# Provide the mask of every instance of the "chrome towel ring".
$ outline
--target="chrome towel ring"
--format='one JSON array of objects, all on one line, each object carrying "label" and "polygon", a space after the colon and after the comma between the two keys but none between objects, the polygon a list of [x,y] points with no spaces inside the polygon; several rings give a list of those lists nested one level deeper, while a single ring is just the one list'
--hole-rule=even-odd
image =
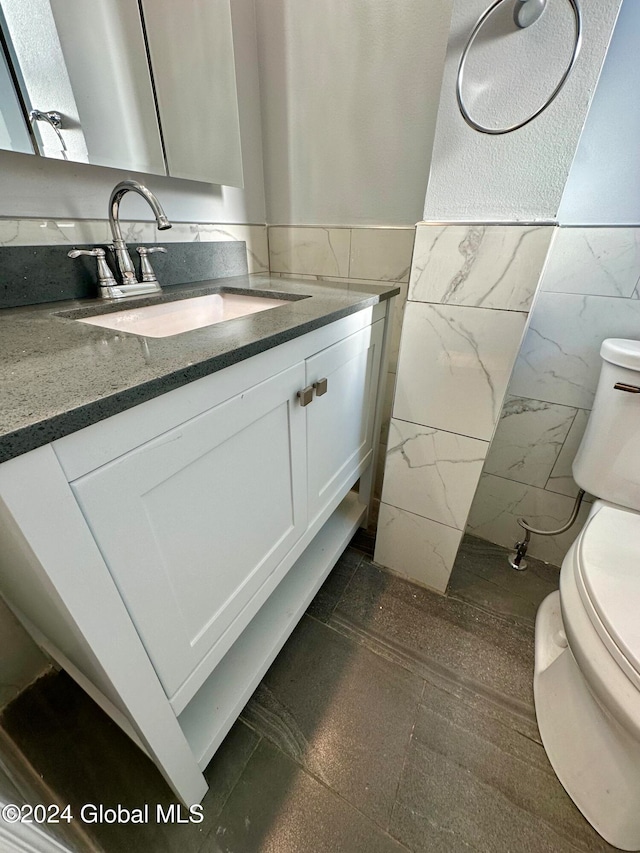
[{"label": "chrome towel ring", "polygon": [[29,118],[32,123],[38,121],[44,121],[50,125],[58,137],[61,147],[61,155],[64,160],[68,159],[66,144],[61,132],[63,125],[62,115],[56,111],[44,111],[32,109],[29,114]]},{"label": "chrome towel ring", "polygon": [[[458,68],[456,84],[456,97],[461,114],[469,126],[479,132],[491,135],[500,135],[512,132],[521,128],[539,116],[555,99],[563,87],[574,66],[580,50],[582,39],[582,21],[578,0],[567,0],[571,7],[574,15],[575,31],[575,42],[570,60],[557,85],[543,105],[530,116],[522,121],[504,128],[489,128],[475,121],[470,115],[465,106],[462,95],[462,89],[465,67],[469,52],[482,26],[498,6],[506,0],[495,0],[487,10],[481,15],[473,29],[462,54]],[[543,12],[546,4],[545,0],[516,0],[516,5],[514,11],[514,21],[518,27],[523,28],[535,23]],[[531,14],[526,13],[527,6],[532,10]]]}]

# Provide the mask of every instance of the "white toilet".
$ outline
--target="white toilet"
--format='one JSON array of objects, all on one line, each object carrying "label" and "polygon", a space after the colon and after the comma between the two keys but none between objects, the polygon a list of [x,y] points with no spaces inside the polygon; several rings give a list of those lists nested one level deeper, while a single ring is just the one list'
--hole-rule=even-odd
[{"label": "white toilet", "polygon": [[584,816],[609,843],[624,850],[640,851],[640,342],[610,338],[601,345],[603,364],[592,413],[572,469],[577,485],[598,497],[585,525],[564,559],[560,575],[560,590],[549,595],[539,608],[536,623],[534,692],[537,717],[542,740],[555,773]]}]

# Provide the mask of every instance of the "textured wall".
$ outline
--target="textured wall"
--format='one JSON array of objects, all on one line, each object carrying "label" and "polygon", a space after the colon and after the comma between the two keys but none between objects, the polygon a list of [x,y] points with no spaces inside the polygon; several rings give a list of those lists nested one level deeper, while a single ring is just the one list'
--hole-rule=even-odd
[{"label": "textured wall", "polygon": [[313,3],[294,0],[257,0],[266,191],[270,224],[413,225],[422,215],[452,0],[403,0],[399,4],[381,0],[317,0]]},{"label": "textured wall", "polygon": [[[566,180],[617,15],[621,0],[581,0],[584,22],[584,37],[581,55],[565,87],[551,107],[524,129],[502,136],[488,136],[471,129],[462,119],[455,98],[455,81],[461,50],[479,15],[488,7],[488,0],[455,0],[445,66],[424,216],[425,220],[535,221],[555,219]],[[531,28],[518,33],[501,18],[486,30],[468,73],[469,89],[464,88],[475,115],[490,120],[513,121],[523,117],[526,110],[539,104],[541,93],[553,89],[572,40],[568,2],[557,0],[548,4],[544,17]],[[511,14],[511,4],[505,3],[500,14]],[[491,100],[485,89],[491,88]]]},{"label": "textured wall", "polygon": [[[550,252],[529,326],[515,366],[504,407],[468,523],[472,533],[510,547],[518,536],[517,516],[525,516],[537,527],[556,528],[569,516],[577,489],[571,474],[571,466],[587,423],[601,363],[599,352],[602,341],[608,337],[638,338],[640,327],[640,227],[560,227]],[[640,34],[640,7],[632,0],[624,1],[558,213],[561,226],[585,223],[606,226],[640,223],[640,170],[636,155],[640,141],[640,120],[637,105],[637,91],[640,80],[635,48]],[[559,537],[532,537],[530,553],[559,566],[577,531],[578,527]]]}]

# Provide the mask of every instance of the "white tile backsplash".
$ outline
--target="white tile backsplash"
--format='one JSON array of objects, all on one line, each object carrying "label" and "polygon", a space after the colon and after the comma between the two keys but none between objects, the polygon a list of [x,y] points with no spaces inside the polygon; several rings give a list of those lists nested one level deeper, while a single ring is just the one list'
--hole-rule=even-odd
[{"label": "white tile backsplash", "polygon": [[392,418],[387,445],[387,462],[382,497],[383,502],[432,520],[463,530],[482,469],[488,446],[486,442],[398,420]]},{"label": "white tile backsplash", "polygon": [[389,363],[388,367],[389,371],[395,373],[397,369],[404,315],[406,308],[408,283],[398,283],[401,292],[396,298],[395,302],[391,336],[389,347]]},{"label": "white tile backsplash", "polygon": [[[173,242],[208,241],[246,241],[249,273],[262,273],[269,271],[269,255],[267,235],[267,227],[263,225],[190,223],[172,223],[172,229],[159,231],[154,222],[137,222],[122,220],[121,225],[123,235],[128,242],[154,242],[160,245]],[[68,244],[72,245],[87,244],[103,245],[113,241],[108,220],[72,220],[0,219],[0,246],[49,245]]]},{"label": "white tile backsplash", "polygon": [[247,249],[248,270],[250,274],[265,273],[269,271],[269,249],[266,225],[253,225],[231,224],[222,225],[197,223],[195,227],[200,241],[204,242],[225,241],[245,241]]},{"label": "white tile backsplash", "polygon": [[5,246],[50,245],[68,244],[72,245],[87,244],[104,244],[111,241],[111,233],[108,221],[94,220],[47,220],[25,219],[16,220],[6,219],[0,219],[0,245]]},{"label": "white tile backsplash", "polygon": [[357,278],[408,282],[414,241],[415,229],[352,228],[351,239],[350,264],[349,276]]},{"label": "white tile backsplash", "polygon": [[549,490],[572,497],[577,496],[578,488],[573,479],[572,472],[572,464],[587,426],[589,412],[584,410],[578,410],[565,442],[559,454],[545,487]]},{"label": "white tile backsplash", "polygon": [[462,536],[462,532],[381,502],[380,508],[374,560],[379,564],[391,569],[439,592],[445,592]]},{"label": "white tile backsplash", "polygon": [[408,298],[415,301],[462,305],[517,311],[529,310],[554,230],[552,226],[428,225],[418,225]]},{"label": "white tile backsplash", "polygon": [[489,441],[492,437],[526,320],[525,314],[468,307],[419,303],[408,301],[405,312],[393,414],[399,419]]},{"label": "white tile backsplash", "polygon": [[[640,339],[640,302],[637,298],[640,272],[640,228],[560,228],[553,241],[530,322],[509,386],[509,397],[486,462],[481,483],[469,517],[469,531],[508,547],[520,535],[516,520],[520,514],[544,529],[560,526],[570,514],[578,488],[572,477],[571,466],[587,424],[601,367],[600,346],[607,337]],[[580,528],[578,524],[561,537],[532,536],[529,553],[559,565]],[[591,496],[586,497],[581,519],[586,514]]]},{"label": "white tile backsplash", "polygon": [[554,292],[623,297],[629,298],[633,295],[640,276],[640,228],[559,228],[541,283],[541,290]]},{"label": "white tile backsplash", "polygon": [[539,294],[526,336],[516,364],[509,391],[515,395],[589,409],[592,405],[601,363],[599,353],[603,339],[612,337],[637,339],[640,335],[640,300],[546,292]]},{"label": "white tile backsplash", "polygon": [[296,227],[272,226],[269,231],[270,269],[277,272],[334,276],[347,278],[349,274],[349,264],[351,233],[350,228]]},{"label": "white tile backsplash", "polygon": [[380,440],[383,444],[387,443],[392,410],[396,376],[395,373],[387,372],[384,388],[384,394],[382,414],[382,422]]},{"label": "white tile backsplash", "polygon": [[126,242],[131,243],[152,243],[156,242],[162,246],[162,241],[166,239],[173,229],[169,229],[159,232],[157,232],[155,223],[145,222],[128,222],[122,221],[121,226],[122,233]]},{"label": "white tile backsplash", "polygon": [[545,402],[510,396],[506,400],[501,413],[500,419],[485,466],[485,472],[543,488],[545,486],[572,426],[577,410],[573,408]]},{"label": "white tile backsplash", "polygon": [[[376,557],[381,563],[444,592],[502,404],[527,318],[555,230],[551,226],[430,224],[418,224],[402,330],[392,422],[390,429]],[[537,434],[546,436],[544,479],[548,478],[575,414],[574,408],[554,428],[563,435],[552,440],[553,424],[533,421],[525,441],[510,442],[506,435],[500,465],[521,464]],[[424,553],[431,549],[430,567],[424,568]]]}]

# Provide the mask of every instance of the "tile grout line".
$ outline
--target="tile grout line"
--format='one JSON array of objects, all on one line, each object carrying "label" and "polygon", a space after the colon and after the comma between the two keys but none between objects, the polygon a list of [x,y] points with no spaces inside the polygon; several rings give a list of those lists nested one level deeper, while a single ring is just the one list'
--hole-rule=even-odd
[{"label": "tile grout line", "polygon": [[579,409],[577,407],[575,413],[571,421],[571,423],[556,457],[552,466],[549,474],[545,482],[545,484],[542,488],[546,491],[553,491],[547,488],[548,484],[552,477],[555,467],[568,439],[570,433],[574,426],[578,413]]},{"label": "tile grout line", "polygon": [[[444,689],[436,679],[442,679],[447,685],[456,685],[477,695],[489,702],[504,708],[511,713],[528,721],[531,721],[531,708],[520,700],[509,700],[509,697],[489,685],[484,685],[464,675],[460,675],[445,665],[431,658],[417,658],[408,650],[381,635],[369,635],[378,646],[390,650],[387,655],[373,647],[361,638],[367,633],[356,624],[345,618],[341,623],[346,630],[340,630],[340,622],[326,625],[344,638],[363,646],[373,654],[391,663],[440,689]],[[429,670],[429,674],[423,675],[412,668],[412,664],[422,665]],[[390,659],[389,654],[405,659],[406,664]],[[512,627],[525,628],[526,626],[517,625]],[[339,614],[336,618],[340,620]]]},{"label": "tile grout line", "polygon": [[487,445],[491,445],[491,439],[479,438],[476,436],[469,435],[465,433],[459,433],[429,425],[416,423],[415,421],[410,421],[392,415],[392,419],[416,426],[422,427],[426,429],[433,430],[464,438],[468,438],[472,440],[481,442]]},{"label": "tile grout line", "polygon": [[[331,609],[331,612],[329,616],[329,620],[333,616],[336,609],[339,605],[345,595],[347,590],[351,584],[365,557],[364,553],[353,570],[349,579],[341,593],[338,597],[335,603]],[[329,628],[329,621],[325,623]]]},{"label": "tile grout line", "polygon": [[[455,594],[446,593],[446,597],[463,605],[467,606],[485,614],[493,617],[500,621],[513,626],[527,629],[534,630],[535,624],[534,620],[529,620],[525,617],[519,617],[505,614],[495,611],[490,608],[474,603]],[[522,600],[527,600],[521,597]]]},{"label": "tile grout line", "polygon": [[269,226],[265,226],[266,233],[267,253],[267,270],[266,272],[270,275],[272,271],[271,248],[271,244],[269,230]]},{"label": "tile grout line", "polygon": [[505,314],[519,314],[527,317],[532,313],[531,309],[511,308],[501,308],[471,304],[464,304],[452,302],[438,302],[407,298],[407,302],[414,304],[428,305],[440,308],[446,308],[453,309],[457,308],[468,309],[473,309],[483,311],[488,311],[499,312]]},{"label": "tile grout line", "polygon": [[391,833],[391,826],[395,809],[398,802],[398,796],[407,764],[414,731],[416,727],[419,712],[422,705],[427,683],[426,679],[423,678],[423,683],[420,695],[417,700],[410,732],[404,752],[403,760],[400,772],[398,777],[398,781],[389,816],[389,834],[394,837]]},{"label": "tile grout line", "polygon": [[336,790],[324,780],[316,775],[307,767],[302,764],[295,758],[281,750],[280,747],[268,738],[262,738],[267,740],[270,745],[286,759],[297,766],[306,775],[324,788],[367,821],[404,849],[412,853],[409,848],[397,839],[392,836],[386,828],[364,812],[357,806],[349,801],[342,793]]},{"label": "tile grout line", "polygon": [[264,737],[246,722],[242,719],[242,723],[245,725],[258,736],[256,743],[251,751],[238,776],[227,795],[224,799],[216,815],[211,828],[205,837],[201,846],[196,849],[195,853],[205,853],[205,847],[215,829],[216,834],[219,826],[218,822],[220,817],[237,786],[241,780],[250,761]]},{"label": "tile grout line", "polygon": [[[249,761],[260,744],[264,741],[288,761],[295,765],[305,774],[363,817],[366,821],[374,826],[394,841],[400,844],[402,848],[412,853],[407,846],[392,836],[386,828],[347,799],[345,795],[335,789],[325,780],[317,775],[308,767],[295,757],[287,753],[277,744],[268,737],[259,733],[249,722],[242,718],[243,723],[247,725],[254,732],[259,735],[259,740],[249,758]],[[248,764],[248,760],[239,778],[232,790],[234,790],[241,778]],[[196,853],[204,853],[201,847]],[[330,627],[325,624],[315,619],[325,627]],[[422,697],[424,690],[424,683],[421,695]],[[225,805],[231,795],[225,801]],[[308,617],[314,619],[316,617]]]}]

